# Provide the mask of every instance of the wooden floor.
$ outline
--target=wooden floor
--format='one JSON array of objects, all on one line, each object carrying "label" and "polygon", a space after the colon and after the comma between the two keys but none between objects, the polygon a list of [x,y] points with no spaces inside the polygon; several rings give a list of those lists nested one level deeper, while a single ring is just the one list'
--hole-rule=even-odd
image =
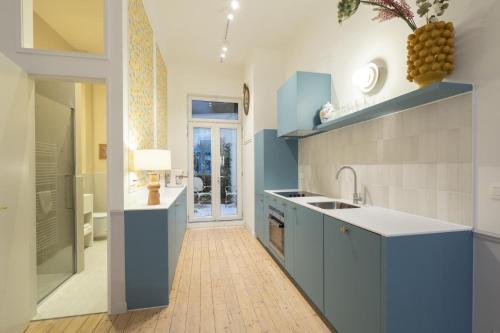
[{"label": "wooden floor", "polygon": [[171,304],[166,308],[136,311],[114,316],[102,314],[33,322],[26,331],[31,333],[60,332],[247,332],[330,332],[326,326],[299,292],[256,239],[244,228],[239,227],[230,228],[188,229],[182,248],[171,294]]}]

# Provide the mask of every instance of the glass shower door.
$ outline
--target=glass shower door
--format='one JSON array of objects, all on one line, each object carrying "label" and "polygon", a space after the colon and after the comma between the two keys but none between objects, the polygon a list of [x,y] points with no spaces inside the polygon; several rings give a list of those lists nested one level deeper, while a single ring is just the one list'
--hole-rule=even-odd
[{"label": "glass shower door", "polygon": [[36,239],[37,261],[37,287],[38,291],[37,300],[41,300],[47,296],[75,272],[75,217],[73,184],[75,175],[74,137],[74,113],[72,109],[41,95],[37,94],[35,100],[36,169]]}]

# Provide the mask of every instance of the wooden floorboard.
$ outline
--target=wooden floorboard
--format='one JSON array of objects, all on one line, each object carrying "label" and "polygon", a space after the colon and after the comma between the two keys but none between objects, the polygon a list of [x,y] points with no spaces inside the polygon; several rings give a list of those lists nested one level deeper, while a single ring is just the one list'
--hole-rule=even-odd
[{"label": "wooden floorboard", "polygon": [[117,315],[99,314],[32,322],[25,332],[31,333],[86,332],[91,333],[172,332],[176,333],[195,332],[329,332],[328,328],[294,285],[258,241],[244,227],[230,227],[226,228],[187,229],[170,294],[170,306],[163,308],[135,311]]}]

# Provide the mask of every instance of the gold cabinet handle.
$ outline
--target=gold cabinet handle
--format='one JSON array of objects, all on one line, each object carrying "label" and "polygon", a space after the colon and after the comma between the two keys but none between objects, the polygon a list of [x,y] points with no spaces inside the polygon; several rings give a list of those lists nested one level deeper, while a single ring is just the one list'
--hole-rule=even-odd
[{"label": "gold cabinet handle", "polygon": [[4,211],[8,210],[8,207],[6,206],[0,206],[0,211]]},{"label": "gold cabinet handle", "polygon": [[350,230],[346,227],[341,227],[340,230],[342,234],[347,234],[349,231]]}]

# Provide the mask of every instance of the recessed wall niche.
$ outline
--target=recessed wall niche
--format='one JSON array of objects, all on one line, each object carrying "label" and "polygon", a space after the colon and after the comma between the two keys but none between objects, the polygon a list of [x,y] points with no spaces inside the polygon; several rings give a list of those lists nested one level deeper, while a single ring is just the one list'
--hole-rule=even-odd
[{"label": "recessed wall niche", "polygon": [[107,0],[22,0],[22,27],[21,44],[23,48],[59,52],[65,52],[98,55],[105,55],[105,4]]}]

